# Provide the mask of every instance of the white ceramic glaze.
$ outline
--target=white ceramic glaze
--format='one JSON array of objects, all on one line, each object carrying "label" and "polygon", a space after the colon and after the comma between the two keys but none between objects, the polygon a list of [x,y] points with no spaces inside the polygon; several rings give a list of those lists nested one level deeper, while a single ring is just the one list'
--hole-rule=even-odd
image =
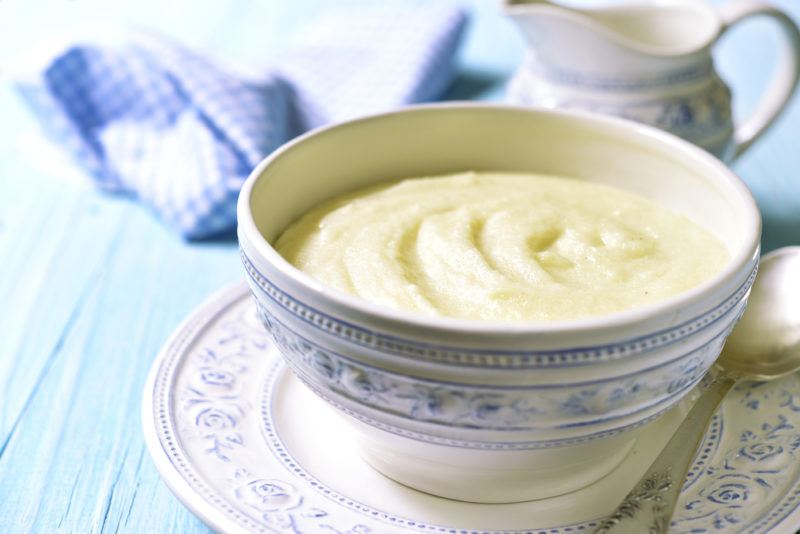
[{"label": "white ceramic glaze", "polygon": [[[241,256],[263,321],[290,367],[311,389],[357,421],[364,458],[387,476],[430,493],[471,501],[510,502],[558,494],[584,486],[614,468],[639,431],[682,398],[713,363],[736,318],[742,313],[757,263],[760,217],[747,188],[719,160],[675,137],[633,122],[583,113],[483,105],[437,105],[370,117],[313,132],[279,150],[255,170],[242,190],[238,210]],[[491,170],[554,173],[605,183],[639,193],[686,215],[721,238],[731,251],[731,263],[711,280],[683,294],[648,307],[590,319],[549,323],[494,323],[423,317],[375,305],[325,287],[286,263],[269,244],[287,224],[315,204],[334,195],[383,180],[466,170]]]},{"label": "white ceramic glaze", "polygon": [[[529,51],[523,64],[508,86],[508,100],[519,104],[587,110],[628,118],[658,127],[691,141],[723,159],[732,159],[749,147],[777,117],[797,86],[800,57],[800,31],[789,17],[774,6],[757,0],[730,0],[720,7],[694,0],[673,0],[586,9],[565,8],[554,2],[505,0],[506,11],[520,28],[529,45]],[[715,71],[712,54],[714,44],[736,24],[753,17],[769,17],[777,23],[787,44],[777,71],[760,104],[749,118],[735,124],[731,116],[731,92]]]},{"label": "white ceramic glaze", "polygon": [[[143,396],[144,437],[159,473],[178,498],[218,533],[317,534],[322,533],[365,534],[435,533],[442,534],[572,534],[592,531],[598,519],[611,511],[650,463],[683,414],[669,412],[642,435],[617,469],[593,485],[567,495],[517,504],[483,505],[449,500],[416,491],[387,479],[367,466],[356,453],[350,429],[334,409],[312,394],[289,372],[260,324],[249,290],[243,282],[219,292],[194,311],[172,336],[154,362]],[[800,519],[800,374],[773,382],[741,384],[725,399],[718,416],[713,420],[684,485],[670,531],[674,534],[743,532],[783,534],[795,531]]]}]

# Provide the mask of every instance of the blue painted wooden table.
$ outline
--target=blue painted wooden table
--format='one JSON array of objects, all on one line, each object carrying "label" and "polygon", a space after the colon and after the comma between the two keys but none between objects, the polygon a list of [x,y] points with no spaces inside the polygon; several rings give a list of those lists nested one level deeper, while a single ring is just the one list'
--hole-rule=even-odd
[{"label": "blue painted wooden table", "polygon": [[[186,42],[254,59],[275,53],[321,9],[335,9],[341,2],[225,0],[147,0],[115,5],[99,0],[0,0],[0,189],[0,521],[0,532],[59,531],[204,532],[208,529],[176,500],[159,478],[142,442],[140,403],[145,376],[156,353],[174,327],[213,290],[242,276],[233,236],[205,243],[185,243],[138,204],[96,192],[58,153],[43,143],[33,120],[7,83],[8,65],[25,48],[66,30],[75,31],[83,26],[125,23],[156,29]],[[800,242],[800,102],[798,97],[773,129],[734,166],[754,192],[764,213],[764,250]],[[464,1],[474,16],[461,56],[459,77],[449,93],[450,98],[502,99],[504,80],[521,59],[522,41],[491,0]],[[717,64],[736,90],[736,114],[743,115],[755,101],[772,68],[776,38],[770,26],[753,21],[720,45]],[[777,1],[799,20],[800,4],[795,0]]]}]

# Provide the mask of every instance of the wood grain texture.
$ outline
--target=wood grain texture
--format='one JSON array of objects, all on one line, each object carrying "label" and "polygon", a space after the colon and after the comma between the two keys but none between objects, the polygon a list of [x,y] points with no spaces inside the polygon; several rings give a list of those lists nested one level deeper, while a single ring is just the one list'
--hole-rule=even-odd
[{"label": "wood grain texture", "polygon": [[[208,532],[162,484],[144,447],[140,425],[140,404],[143,384],[153,358],[174,327],[211,292],[242,275],[233,239],[188,245],[133,201],[105,196],[70,178],[75,173],[29,142],[36,134],[33,122],[4,81],[0,83],[0,477],[0,532]],[[125,21],[163,31],[190,43],[258,59],[280,49],[312,14],[340,3],[238,0],[109,3],[98,0],[0,0],[0,61],[17,58],[19,50],[58,30],[87,22]],[[764,248],[800,243],[800,99],[796,99],[779,123],[734,167],[753,190],[765,215]],[[521,57],[522,42],[491,1],[466,2],[475,13],[462,57],[462,69],[451,98],[500,98],[502,78],[511,72]],[[768,25],[755,22],[731,35],[717,52],[721,70],[735,88],[737,113],[742,115],[756,99],[774,62],[773,31]],[[800,3],[782,0],[777,2],[800,19]],[[0,75],[10,71],[0,65]]]}]

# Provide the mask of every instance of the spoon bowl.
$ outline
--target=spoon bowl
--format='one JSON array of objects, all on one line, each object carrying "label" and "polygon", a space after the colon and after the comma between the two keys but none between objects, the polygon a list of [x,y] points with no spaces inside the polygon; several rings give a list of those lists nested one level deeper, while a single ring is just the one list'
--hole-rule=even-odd
[{"label": "spoon bowl", "polygon": [[721,368],[752,379],[767,380],[776,378],[796,371],[800,365],[800,247],[786,247],[765,255],[745,313],[729,337],[718,363]]}]

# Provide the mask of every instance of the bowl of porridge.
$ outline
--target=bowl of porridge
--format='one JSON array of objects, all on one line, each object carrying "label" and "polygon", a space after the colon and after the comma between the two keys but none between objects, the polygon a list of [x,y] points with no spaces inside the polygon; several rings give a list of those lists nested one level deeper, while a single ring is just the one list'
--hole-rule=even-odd
[{"label": "bowl of porridge", "polygon": [[596,481],[620,463],[641,431],[685,397],[713,364],[737,318],[742,314],[759,260],[760,216],[748,189],[726,166],[705,152],[664,132],[630,122],[582,113],[475,104],[421,106],[364,118],[311,132],[282,147],[255,169],[243,188],[238,207],[241,258],[263,322],[293,373],[351,423],[361,456],[377,470],[399,482],[435,495],[474,502],[515,502],[566,493]]}]

